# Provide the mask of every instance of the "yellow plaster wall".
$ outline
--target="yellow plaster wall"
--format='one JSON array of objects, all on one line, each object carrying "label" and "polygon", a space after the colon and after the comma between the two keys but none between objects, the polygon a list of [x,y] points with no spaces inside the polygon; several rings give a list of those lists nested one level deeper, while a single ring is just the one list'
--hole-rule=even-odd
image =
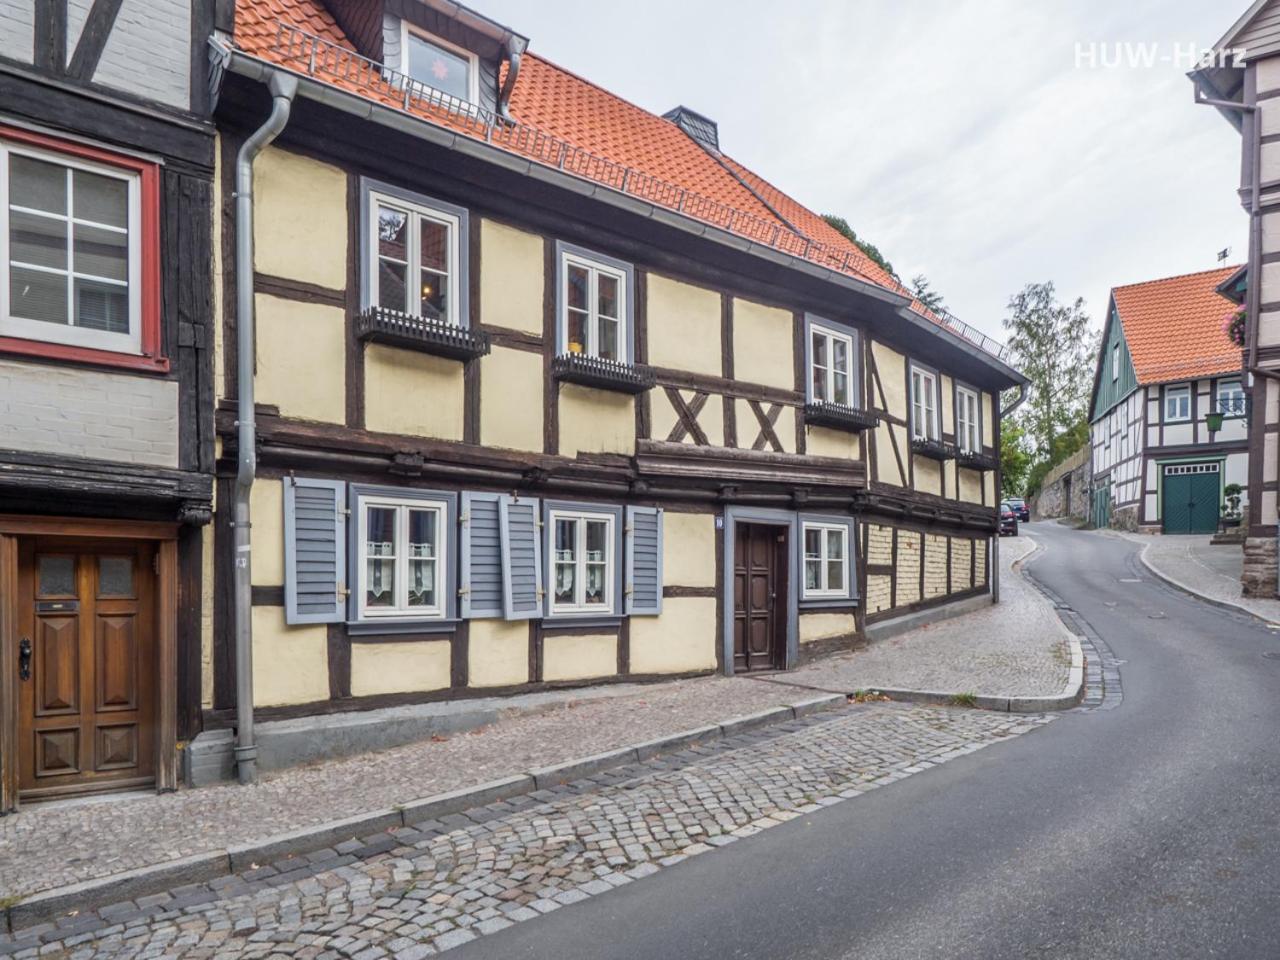
[{"label": "yellow plaster wall", "polygon": [[717,292],[670,279],[657,274],[649,274],[647,281],[647,298],[646,315],[649,363],[658,366],[691,371],[717,376],[723,374],[721,340],[721,299]]},{"label": "yellow plaster wall", "polygon": [[464,407],[463,364],[456,361],[380,344],[368,344],[365,349],[365,427],[373,431],[459,441],[463,439]]},{"label": "yellow plaster wall", "polygon": [[644,674],[678,673],[714,669],[716,662],[716,598],[665,598],[661,617],[636,616],[630,619],[630,663],[632,672]]},{"label": "yellow plaster wall", "polygon": [[337,167],[274,147],[267,147],[254,162],[253,186],[255,205],[254,230],[256,270],[262,273],[317,284],[333,289],[345,289],[348,228],[347,197],[347,174]]},{"label": "yellow plaster wall", "polygon": [[921,492],[937,495],[941,495],[942,487],[942,464],[926,457],[913,455],[914,489]]},{"label": "yellow plaster wall", "polygon": [[329,699],[327,627],[323,624],[286,626],[283,607],[252,607],[254,704],[259,707],[299,704]]},{"label": "yellow plaster wall", "polygon": [[982,472],[965,469],[958,469],[958,483],[959,499],[963,501],[978,503],[982,502]]},{"label": "yellow plaster wall", "polygon": [[630,455],[635,451],[635,398],[629,395],[572,384],[562,384],[559,393],[559,454],[572,457],[579,453],[614,453]]},{"label": "yellow plaster wall", "polygon": [[808,613],[801,611],[798,621],[799,642],[806,643],[826,638],[853,634],[856,630],[856,619],[853,613],[812,612]]},{"label": "yellow plaster wall", "polygon": [[814,456],[851,459],[858,459],[861,455],[861,440],[858,434],[845,431],[809,425],[806,429],[806,454]]},{"label": "yellow plaster wall", "polygon": [[470,621],[468,647],[468,685],[475,687],[505,686],[528,682],[529,622],[523,620],[511,621],[492,619]]},{"label": "yellow plaster wall", "polygon": [[450,643],[447,639],[417,642],[351,644],[351,690],[353,697],[399,693],[423,692],[447,688],[450,683]]},{"label": "yellow plaster wall", "polygon": [[543,448],[543,376],[541,354],[494,346],[490,354],[481,359],[481,408],[480,439],[485,446],[540,452]]},{"label": "yellow plaster wall", "polygon": [[252,486],[250,500],[250,511],[252,526],[251,580],[254,585],[281,586],[284,582],[283,483],[288,481],[259,478]]},{"label": "yellow plaster wall", "polygon": [[954,383],[952,377],[943,373],[940,377],[940,388],[942,393],[940,429],[944,433],[954,433],[956,428],[954,418]]},{"label": "yellow plaster wall", "polygon": [[715,517],[710,514],[678,513],[668,510],[663,514],[663,585],[699,587],[713,587],[717,585],[715,550]]},{"label": "yellow plaster wall", "polygon": [[480,225],[481,257],[480,298],[482,323],[538,334],[543,332],[544,266],[545,247],[543,237],[483,218]]},{"label": "yellow plaster wall", "polygon": [[[735,412],[738,446],[750,450],[761,428],[760,423],[753,411],[748,400],[739,398],[735,402]],[[785,453],[796,453],[796,408],[784,405],[772,427]],[[763,402],[760,408],[767,414],[771,405]],[[776,452],[771,445],[766,444],[764,452]]]},{"label": "yellow plaster wall", "polygon": [[[884,397],[890,414],[905,419],[908,415],[905,356],[876,341],[871,341],[872,352]],[[879,391],[874,391],[875,404],[879,405]]]},{"label": "yellow plaster wall", "polygon": [[982,441],[985,446],[994,446],[995,433],[994,432],[992,395],[983,391],[980,395],[981,411],[981,417]]},{"label": "yellow plaster wall", "polygon": [[764,384],[785,389],[795,389],[793,314],[785,310],[735,298],[733,304],[734,378],[743,382]]},{"label": "yellow plaster wall", "polygon": [[617,671],[617,634],[599,635],[580,635],[543,636],[543,676],[546,681],[595,678],[614,675]]},{"label": "yellow plaster wall", "polygon": [[342,308],[298,302],[261,294],[255,296],[257,347],[256,399],[258,403],[277,405],[284,416],[334,423],[345,423],[345,317]]},{"label": "yellow plaster wall", "polygon": [[898,455],[895,456],[894,437],[897,441],[897,449],[902,457],[902,467],[905,468],[910,453],[906,427],[882,421],[875,431],[876,453],[876,478],[879,482],[902,486],[906,484],[900,469]]},{"label": "yellow plaster wall", "polygon": [[995,493],[995,472],[989,471],[984,474],[983,483],[985,490],[988,503],[996,504]]}]

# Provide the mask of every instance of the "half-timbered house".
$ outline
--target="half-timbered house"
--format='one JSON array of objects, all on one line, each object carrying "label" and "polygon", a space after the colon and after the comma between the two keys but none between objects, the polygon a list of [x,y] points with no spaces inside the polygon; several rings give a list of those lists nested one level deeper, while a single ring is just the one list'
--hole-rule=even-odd
[{"label": "half-timbered house", "polygon": [[[715,122],[682,106],[657,117],[535,55],[525,37],[479,13],[442,0],[241,0],[217,28],[221,295],[217,557],[219,569],[208,721],[244,726],[247,690],[260,717],[284,717],[603,681],[786,669],[822,652],[850,648],[875,623],[991,593],[998,490],[999,391],[1024,384],[1000,346],[950,316],[935,315],[819,217],[731,158],[721,147]],[[251,493],[234,529],[230,509],[251,465]]]},{"label": "half-timbered house", "polygon": [[200,731],[202,602],[214,455],[211,366],[211,193],[214,139],[208,116],[207,39],[212,25],[208,5],[184,0],[0,0],[0,813],[25,801],[99,790],[177,785],[178,743]]},{"label": "half-timbered house", "polygon": [[1248,380],[1241,368],[1241,350],[1226,334],[1227,319],[1239,308],[1234,298],[1239,267],[1225,268],[1117,287],[1111,293],[1096,368],[1091,405],[1093,521],[1097,524],[1168,533],[1212,533],[1218,528],[1227,484],[1245,485],[1248,476],[1247,403]]}]

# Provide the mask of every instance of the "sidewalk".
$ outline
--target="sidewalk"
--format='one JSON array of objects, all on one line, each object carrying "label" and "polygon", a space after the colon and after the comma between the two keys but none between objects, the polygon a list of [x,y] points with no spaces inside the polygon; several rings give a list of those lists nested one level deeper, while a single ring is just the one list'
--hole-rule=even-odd
[{"label": "sidewalk", "polygon": [[913,690],[998,697],[1054,696],[1061,693],[1068,680],[1071,663],[1071,636],[1046,598],[1020,574],[1021,564],[1037,546],[1033,538],[1024,534],[1001,542],[1001,604],[872,643],[867,649],[822,660],[786,676],[787,680],[822,690],[845,692],[873,689]]},{"label": "sidewalk", "polygon": [[1241,577],[1243,566],[1243,551],[1239,544],[1212,545],[1210,536],[1183,535],[1173,536],[1135,534],[1115,530],[1106,532],[1141,545],[1143,563],[1159,577],[1186,591],[1218,604],[1232,606],[1271,622],[1280,623],[1280,601],[1242,597]]}]

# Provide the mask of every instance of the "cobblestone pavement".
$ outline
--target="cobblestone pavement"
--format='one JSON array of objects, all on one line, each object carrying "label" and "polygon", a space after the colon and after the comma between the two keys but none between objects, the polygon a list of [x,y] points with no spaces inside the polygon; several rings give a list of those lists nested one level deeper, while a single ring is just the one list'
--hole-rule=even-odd
[{"label": "cobblestone pavement", "polygon": [[262,958],[276,957],[416,960],[634,882],[684,860],[1038,727],[1053,718],[870,702],[754,731],[461,814],[345,843],[317,854],[114,906],[13,935],[0,935],[0,954],[93,960],[110,957]]},{"label": "cobblestone pavement", "polygon": [[1001,540],[1001,604],[871,643],[865,650],[825,659],[788,675],[785,680],[824,690],[846,692],[877,687],[1000,696],[1047,696],[1059,694],[1067,682],[1070,664],[1069,635],[1048,600],[1020,573],[1020,563],[1036,548],[1034,538],[1025,535]]},{"label": "cobblestone pavement", "polygon": [[1242,597],[1241,575],[1243,568],[1243,550],[1240,544],[1211,545],[1211,536],[1178,535],[1174,536],[1132,534],[1118,531],[1107,531],[1110,535],[1120,536],[1143,547],[1142,559],[1161,576],[1187,591],[1217,602],[1230,604],[1269,621],[1280,623],[1280,601]]},{"label": "cobblestone pavement", "polygon": [[17,815],[0,818],[0,898],[26,894],[271,836],[598,753],[803,699],[805,691],[738,678],[710,678],[631,687],[629,693],[591,701],[566,691],[566,705],[543,713],[511,717],[471,732],[269,774],[255,786],[221,785],[163,795],[138,793],[27,807]]}]

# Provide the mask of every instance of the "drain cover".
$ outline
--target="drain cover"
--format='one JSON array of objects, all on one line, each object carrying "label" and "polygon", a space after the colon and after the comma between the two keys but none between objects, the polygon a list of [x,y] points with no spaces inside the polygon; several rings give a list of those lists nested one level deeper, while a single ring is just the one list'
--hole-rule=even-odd
[{"label": "drain cover", "polygon": [[1261,654],[1265,658],[1276,660],[1280,660],[1280,651],[1268,651]]}]

